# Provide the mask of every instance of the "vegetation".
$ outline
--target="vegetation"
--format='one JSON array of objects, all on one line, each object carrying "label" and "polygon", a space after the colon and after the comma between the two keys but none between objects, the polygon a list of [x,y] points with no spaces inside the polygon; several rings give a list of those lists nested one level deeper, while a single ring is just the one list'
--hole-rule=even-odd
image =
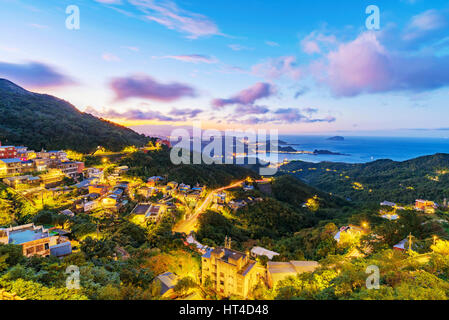
[{"label": "vegetation", "polygon": [[352,201],[377,202],[388,200],[399,203],[411,203],[420,198],[431,199],[440,203],[449,195],[449,154],[438,154],[422,157],[402,162],[397,162],[390,160],[380,160],[364,164],[353,164],[324,162],[317,164],[298,161],[293,161],[279,168],[281,174],[290,173],[307,183],[319,189],[339,196],[345,199],[349,197]]},{"label": "vegetation", "polygon": [[44,149],[49,150],[67,149],[87,153],[95,151],[98,146],[102,146],[111,151],[119,151],[128,145],[142,146],[148,141],[147,137],[138,134],[130,129],[79,111],[74,106],[67,102],[49,95],[32,93],[21,88],[7,80],[0,79],[0,118],[0,140],[3,144],[24,145],[36,150]]}]

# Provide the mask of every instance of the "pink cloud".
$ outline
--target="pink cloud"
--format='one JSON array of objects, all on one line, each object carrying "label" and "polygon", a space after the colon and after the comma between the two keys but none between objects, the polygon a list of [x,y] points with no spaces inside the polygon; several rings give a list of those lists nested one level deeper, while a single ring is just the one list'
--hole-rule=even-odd
[{"label": "pink cloud", "polygon": [[180,8],[172,1],[160,1],[157,3],[153,0],[129,0],[129,2],[145,13],[145,19],[156,22],[172,30],[187,34],[187,38],[194,39],[201,37],[216,35],[222,35],[217,26],[211,19],[203,15],[187,11]]},{"label": "pink cloud", "polygon": [[327,56],[327,64],[316,64],[314,68],[325,73],[323,77],[319,80],[327,84],[336,96],[353,96],[365,93],[373,93],[405,90],[420,91],[439,88],[449,84],[449,57],[423,56],[411,56],[389,52],[378,40],[375,33],[365,32],[353,41],[339,45],[337,50],[330,52]]},{"label": "pink cloud", "polygon": [[124,100],[130,98],[141,98],[167,102],[177,100],[183,97],[192,97],[196,96],[195,90],[191,87],[187,85],[179,83],[174,83],[164,84],[158,82],[152,78],[145,75],[135,75],[135,76],[116,78],[112,79],[109,84],[110,88],[116,93],[116,100]]},{"label": "pink cloud", "polygon": [[300,43],[302,48],[305,53],[310,54],[320,53],[322,52],[321,45],[325,46],[326,47],[330,45],[331,44],[336,44],[337,40],[335,36],[333,35],[326,35],[322,33],[316,32],[318,31],[313,31],[313,32],[306,36]]},{"label": "pink cloud", "polygon": [[165,59],[171,59],[185,62],[194,63],[202,63],[213,64],[219,62],[216,58],[205,55],[193,54],[189,55],[173,55],[160,57],[160,58]]},{"label": "pink cloud", "polygon": [[243,90],[234,96],[228,99],[214,99],[211,104],[216,108],[221,108],[227,105],[233,104],[250,105],[254,103],[257,100],[271,96],[275,91],[274,87],[270,84],[260,82],[247,89]]},{"label": "pink cloud", "polygon": [[262,63],[253,66],[251,72],[255,75],[264,77],[270,79],[277,79],[286,76],[296,80],[300,78],[302,74],[301,69],[297,65],[295,56],[286,56],[273,59],[270,59]]}]

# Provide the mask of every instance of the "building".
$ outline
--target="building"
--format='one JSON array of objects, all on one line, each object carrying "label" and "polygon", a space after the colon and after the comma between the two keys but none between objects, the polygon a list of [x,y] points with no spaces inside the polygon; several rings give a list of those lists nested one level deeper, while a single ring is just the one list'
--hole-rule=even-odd
[{"label": "building", "polygon": [[160,218],[164,210],[162,205],[156,205],[152,204],[149,209],[149,210],[145,215],[145,219],[149,220],[153,222],[157,222]]},{"label": "building", "polygon": [[313,272],[319,267],[319,263],[315,261],[301,261],[279,262],[273,262],[269,261],[267,264],[267,281],[270,288],[276,285],[279,281],[284,280],[291,276],[294,277],[299,274],[306,272]]},{"label": "building", "polygon": [[11,176],[19,174],[22,172],[22,161],[18,158],[3,158],[5,159],[0,159],[0,176],[4,177],[9,176]]},{"label": "building", "polygon": [[155,188],[153,187],[149,187],[143,186],[145,187],[142,187],[137,190],[137,194],[142,196],[147,199],[148,198],[152,196],[155,192]]},{"label": "building", "polygon": [[418,199],[415,202],[415,209],[419,211],[423,211],[427,213],[434,213],[438,206],[435,202],[426,200]]},{"label": "building", "polygon": [[[34,223],[20,226],[7,228],[0,228],[0,243],[5,244],[14,244],[22,246],[24,256],[29,257],[34,255],[45,256],[49,256],[53,247],[68,242],[70,243],[67,238],[61,237],[56,233],[50,231],[42,226],[35,226]],[[66,243],[64,251],[68,254],[67,244]],[[70,254],[71,252],[71,245],[70,247]]]},{"label": "building", "polygon": [[31,176],[32,175],[28,175],[24,176],[15,176],[2,179],[4,183],[11,187],[15,189],[26,189],[30,188],[39,187],[40,185],[40,181],[41,181],[39,177]]},{"label": "building", "polygon": [[380,202],[380,206],[384,206],[395,207],[396,205],[395,203],[387,201],[385,201],[381,203]]},{"label": "building", "polygon": [[101,185],[97,184],[98,185],[89,185],[88,190],[89,194],[94,193],[95,193],[102,195],[106,195],[109,190],[109,186],[105,185]]},{"label": "building", "polygon": [[218,193],[214,195],[214,202],[218,204],[225,204],[226,202],[226,193],[222,192],[223,193]]},{"label": "building", "polygon": [[220,295],[227,297],[233,295],[237,295],[246,298],[254,286],[258,283],[261,276],[254,260],[250,260],[249,256],[244,253],[233,250],[227,247],[220,247],[208,250],[202,257],[202,283],[205,284],[208,279],[211,281],[214,288]]},{"label": "building", "polygon": [[118,175],[120,176],[124,174],[129,170],[128,166],[121,166],[114,168],[114,174]]},{"label": "building", "polygon": [[64,215],[71,217],[74,217],[75,215],[71,210],[67,209],[63,210],[58,213]]},{"label": "building", "polygon": [[13,146],[1,146],[1,141],[0,143],[0,159],[4,159],[15,158],[17,157],[17,152],[15,147]]},{"label": "building", "polygon": [[360,236],[366,232],[361,228],[353,225],[348,225],[350,226],[344,226],[340,228],[340,229],[334,237],[334,238],[338,243],[342,242],[343,243],[350,241],[352,238]]},{"label": "building", "polygon": [[49,188],[57,186],[61,183],[65,176],[60,169],[50,169],[49,171],[38,176],[41,178],[41,183],[44,187]]},{"label": "building", "polygon": [[174,274],[170,272],[166,272],[164,273],[159,275],[153,280],[160,284],[161,287],[160,294],[163,297],[170,297],[174,295],[174,291],[173,290],[178,281],[178,277]]},{"label": "building", "polygon": [[265,256],[270,260],[272,260],[274,256],[276,256],[280,254],[273,251],[271,251],[262,247],[260,247],[256,246],[251,249],[251,256],[255,258],[259,256]]},{"label": "building", "polygon": [[[47,169],[47,167],[48,161],[45,159],[32,158],[31,161],[33,162],[34,169],[39,172],[46,171]],[[28,157],[28,160],[30,160],[30,159]]]},{"label": "building", "polygon": [[84,164],[83,162],[65,161],[64,162],[60,162],[57,166],[57,168],[61,170],[65,175],[71,178],[76,178],[83,172],[84,168]]},{"label": "building", "polygon": [[83,173],[84,177],[87,178],[96,178],[101,179],[101,178],[103,174],[102,170],[101,170],[97,168],[91,167],[87,167],[89,168],[84,168]]}]

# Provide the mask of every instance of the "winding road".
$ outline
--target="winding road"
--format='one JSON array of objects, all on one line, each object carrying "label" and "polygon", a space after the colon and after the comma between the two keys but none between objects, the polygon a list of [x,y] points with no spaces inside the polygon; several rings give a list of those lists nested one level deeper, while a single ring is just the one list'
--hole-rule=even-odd
[{"label": "winding road", "polygon": [[192,231],[196,231],[196,227],[197,221],[199,217],[209,206],[212,201],[215,194],[225,190],[234,188],[242,185],[246,180],[242,180],[237,182],[236,182],[224,187],[219,188],[211,191],[200,205],[196,207],[192,215],[187,219],[180,221],[173,229],[174,232],[184,233],[187,235],[191,233]]}]

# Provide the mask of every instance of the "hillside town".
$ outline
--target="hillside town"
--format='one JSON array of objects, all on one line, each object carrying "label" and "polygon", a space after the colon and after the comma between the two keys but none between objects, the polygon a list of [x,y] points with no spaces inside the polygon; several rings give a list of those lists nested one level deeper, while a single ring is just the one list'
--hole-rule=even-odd
[{"label": "hillside town", "polygon": [[[82,251],[87,252],[90,241],[100,241],[105,237],[98,223],[94,229],[81,236],[72,234],[78,219],[106,219],[110,225],[119,224],[124,219],[130,224],[149,230],[155,230],[168,221],[172,221],[170,233],[177,236],[180,241],[176,254],[188,259],[197,259],[197,274],[191,270],[174,273],[169,265],[157,268],[151,283],[158,288],[156,296],[163,299],[205,299],[207,290],[212,290],[216,298],[238,297],[246,299],[254,296],[254,291],[262,287],[270,291],[303,274],[312,273],[322,267],[318,260],[290,260],[284,255],[259,245],[246,246],[247,251],[234,249],[232,236],[225,235],[221,243],[202,243],[196,239],[200,222],[209,210],[225,217],[237,217],[241,211],[266,204],[272,191],[273,178],[246,178],[215,189],[200,184],[190,185],[183,182],[169,180],[166,171],[140,179],[128,173],[134,169],[110,160],[112,156],[124,157],[137,154],[156,154],[164,148],[169,148],[169,141],[159,140],[139,149],[130,147],[119,153],[112,153],[99,148],[95,154],[101,161],[92,166],[86,166],[84,162],[70,158],[80,159],[80,155],[70,151],[34,151],[22,146],[0,146],[0,163],[1,185],[4,190],[19,197],[38,212],[48,210],[58,213],[46,224],[41,224],[35,218],[32,223],[18,224],[12,220],[9,225],[0,226],[0,244],[19,245],[24,257],[38,257],[65,259]],[[360,221],[359,224],[350,224],[335,228],[331,235],[339,250],[346,250],[345,259],[363,258],[373,252],[376,243],[384,241],[384,237],[374,233],[368,221]],[[436,211],[447,206],[446,200],[441,207],[433,201],[417,199],[414,205],[401,205],[385,200],[379,206],[378,217],[393,222],[401,217],[402,213],[411,210],[419,214],[434,215]],[[412,233],[390,248],[408,255],[416,247]],[[314,194],[300,207],[311,213],[319,209],[321,198]],[[126,261],[130,256],[129,249],[117,245],[113,248],[113,260]],[[156,240],[153,251],[166,245]],[[429,259],[427,252],[420,256]],[[437,240],[436,235],[432,240],[435,246]]]}]

